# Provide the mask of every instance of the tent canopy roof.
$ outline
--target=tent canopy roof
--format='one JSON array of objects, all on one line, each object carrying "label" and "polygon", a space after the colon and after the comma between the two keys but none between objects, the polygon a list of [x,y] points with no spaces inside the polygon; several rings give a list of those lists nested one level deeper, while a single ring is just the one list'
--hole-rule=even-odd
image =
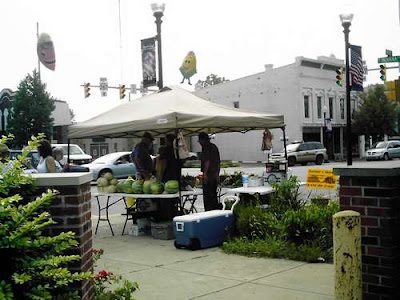
[{"label": "tent canopy roof", "polygon": [[235,132],[246,132],[251,130],[269,128],[281,128],[285,127],[283,115],[253,112],[220,105],[196,96],[190,92],[175,86],[170,88],[166,87],[158,92],[120,105],[108,111],[88,120],[69,127],[69,138],[84,138],[103,137],[107,138],[130,137],[141,137],[146,130],[156,137],[161,137],[179,128],[185,136],[196,135],[202,131],[210,133]]}]

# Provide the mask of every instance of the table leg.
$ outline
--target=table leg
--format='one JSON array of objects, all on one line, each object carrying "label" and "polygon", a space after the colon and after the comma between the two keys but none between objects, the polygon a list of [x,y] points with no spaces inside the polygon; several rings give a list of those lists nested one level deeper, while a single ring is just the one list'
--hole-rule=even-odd
[{"label": "table leg", "polygon": [[95,196],[97,201],[98,207],[98,214],[99,214],[97,223],[95,231],[95,234],[97,234],[97,232],[99,224],[101,217],[101,209],[100,205],[99,196]]},{"label": "table leg", "polygon": [[106,218],[108,222],[110,228],[113,236],[114,236],[114,234],[109,218],[109,214],[108,209],[110,206],[109,204],[110,196],[107,196],[107,200],[106,211]]}]

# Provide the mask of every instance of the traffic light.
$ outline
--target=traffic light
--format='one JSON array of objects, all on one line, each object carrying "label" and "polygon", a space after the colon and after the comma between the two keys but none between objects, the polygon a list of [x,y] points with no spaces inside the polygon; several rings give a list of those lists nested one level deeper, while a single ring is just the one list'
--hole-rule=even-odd
[{"label": "traffic light", "polygon": [[85,83],[84,86],[84,94],[85,98],[88,98],[90,95],[90,83]]},{"label": "traffic light", "polygon": [[392,101],[396,101],[396,94],[395,81],[386,81],[385,84],[385,89],[384,93],[388,99]]},{"label": "traffic light", "polygon": [[337,76],[336,77],[336,84],[341,87],[343,86],[343,68],[340,68],[336,69]]},{"label": "traffic light", "polygon": [[381,74],[380,78],[382,81],[386,81],[386,64],[381,64],[380,67],[380,74]]},{"label": "traffic light", "polygon": [[119,95],[120,99],[123,99],[125,96],[125,85],[119,85]]}]

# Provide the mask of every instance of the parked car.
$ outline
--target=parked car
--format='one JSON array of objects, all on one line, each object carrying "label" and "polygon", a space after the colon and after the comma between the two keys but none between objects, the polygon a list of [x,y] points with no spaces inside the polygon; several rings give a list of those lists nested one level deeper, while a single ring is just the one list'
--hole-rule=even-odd
[{"label": "parked car", "polygon": [[394,158],[400,158],[400,141],[396,140],[386,141],[379,142],[372,148],[366,151],[366,159],[367,161],[374,160],[388,160]]},{"label": "parked car", "polygon": [[[287,145],[288,166],[293,166],[298,163],[305,165],[309,162],[315,162],[315,164],[320,165],[324,162],[328,160],[327,151],[323,144],[319,142],[298,142],[300,143],[295,143]],[[270,158],[270,161],[277,161],[285,159],[285,154],[283,150],[281,153],[273,153]]]},{"label": "parked car", "polygon": [[[79,165],[86,164],[90,163],[92,160],[92,156],[89,155],[85,153],[84,152],[78,145],[74,144],[70,144],[70,148],[69,146],[70,152],[70,161],[71,163]],[[67,163],[68,155],[68,144],[52,144],[52,148],[58,147],[62,149],[64,154],[64,158],[61,161],[62,165]]]},{"label": "parked car", "polygon": [[[33,150],[29,152],[28,157],[27,157],[29,161],[26,162],[24,166],[24,173],[35,173],[37,172],[36,168],[40,160],[40,156],[37,150]],[[10,159],[17,159],[19,155],[20,157],[22,154],[22,150],[10,150]]]},{"label": "parked car", "polygon": [[111,172],[115,178],[125,178],[129,176],[134,176],[136,173],[136,168],[130,157],[131,152],[117,152],[113,153],[110,153],[100,157],[88,164],[82,165],[89,168],[93,173],[93,180],[96,180],[104,174],[108,172]]}]

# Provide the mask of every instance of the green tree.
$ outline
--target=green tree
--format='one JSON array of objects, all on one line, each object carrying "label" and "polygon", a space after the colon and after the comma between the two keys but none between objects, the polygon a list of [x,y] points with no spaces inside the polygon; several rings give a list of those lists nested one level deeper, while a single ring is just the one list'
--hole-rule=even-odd
[{"label": "green tree", "polygon": [[54,100],[46,90],[46,85],[42,83],[38,74],[35,69],[32,74],[28,74],[20,83],[13,99],[12,104],[12,108],[8,118],[8,133],[12,133],[15,137],[14,142],[14,146],[21,146],[26,145],[32,135],[36,136],[40,133],[44,133],[48,139],[51,139],[52,128],[54,119],[51,116],[52,111],[55,109]]},{"label": "green tree", "polygon": [[196,90],[199,89],[209,86],[210,86],[222,83],[229,81],[229,79],[225,79],[225,77],[219,77],[218,75],[214,74],[209,74],[204,81],[200,80],[196,83],[195,88]]},{"label": "green tree", "polygon": [[383,139],[383,135],[393,135],[397,120],[398,110],[398,104],[389,100],[384,93],[384,85],[375,85],[369,87],[367,91],[361,94],[362,104],[359,110],[355,113],[353,123],[353,132],[360,135],[372,136],[373,142]]}]

